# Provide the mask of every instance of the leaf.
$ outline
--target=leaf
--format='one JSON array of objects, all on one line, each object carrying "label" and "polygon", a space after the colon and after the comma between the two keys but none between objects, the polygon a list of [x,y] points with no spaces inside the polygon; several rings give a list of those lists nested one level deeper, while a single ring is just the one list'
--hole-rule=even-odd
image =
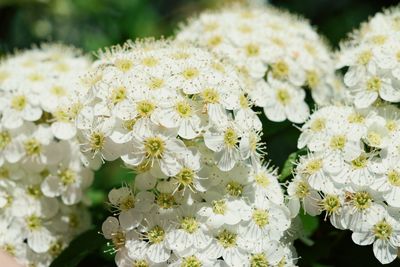
[{"label": "leaf", "polygon": [[285,162],[282,169],[279,179],[282,182],[292,175],[294,169],[295,163],[298,157],[305,154],[306,153],[306,149],[302,149],[295,152],[291,153]]},{"label": "leaf", "polygon": [[105,241],[104,237],[98,233],[98,229],[92,229],[83,233],[74,239],[69,245],[52,263],[49,267],[74,267],[78,265],[86,256],[102,247],[104,245]]},{"label": "leaf", "polygon": [[306,237],[310,237],[317,229],[319,225],[319,221],[318,217],[314,217],[307,214],[304,214],[304,212],[300,212],[299,215],[303,225],[303,232]]}]

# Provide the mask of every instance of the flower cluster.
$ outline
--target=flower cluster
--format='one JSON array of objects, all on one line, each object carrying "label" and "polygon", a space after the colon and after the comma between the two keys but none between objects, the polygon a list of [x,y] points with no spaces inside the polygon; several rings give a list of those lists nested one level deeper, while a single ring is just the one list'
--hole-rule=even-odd
[{"label": "flower cluster", "polygon": [[228,61],[219,59],[206,50],[174,41],[163,41],[147,40],[135,43],[129,42],[121,47],[114,47],[101,53],[98,61],[87,79],[92,81],[85,99],[85,106],[78,115],[76,123],[83,151],[92,162],[121,158],[127,167],[133,169],[136,175],[133,188],[127,187],[112,190],[108,195],[114,214],[103,223],[103,235],[112,241],[118,266],[217,266],[225,264],[229,266],[274,265],[293,266],[293,257],[289,239],[284,233],[291,226],[291,217],[274,171],[261,163],[262,145],[260,141],[261,123],[252,109],[245,90],[246,80]]},{"label": "flower cluster", "polygon": [[369,22],[363,24],[361,28],[352,34],[349,40],[341,44],[341,49],[338,54],[338,58],[337,69],[347,68],[344,78],[344,82],[348,89],[348,94],[352,102],[358,108],[365,108],[377,103],[384,101],[391,102],[400,102],[400,91],[398,87],[400,79],[400,9],[397,7],[375,15]]},{"label": "flower cluster", "polygon": [[299,148],[307,148],[308,154],[301,157],[296,167],[294,180],[289,184],[288,190],[290,201],[289,207],[297,212],[301,202],[306,213],[316,215],[323,211],[333,226],[339,229],[348,229],[353,232],[352,238],[355,243],[361,245],[368,245],[373,243],[373,250],[376,258],[383,264],[392,262],[397,256],[397,252],[400,245],[400,139],[400,109],[390,105],[384,105],[379,107],[367,109],[357,109],[352,107],[336,106],[330,106],[317,110],[304,125],[298,143]]},{"label": "flower cluster", "polygon": [[78,111],[78,107],[66,109],[65,104],[70,102],[70,98],[76,96],[75,90],[78,86],[79,76],[89,68],[91,61],[72,48],[59,45],[43,45],[43,46],[12,55],[0,62],[0,248],[17,258],[21,264],[32,266],[46,266],[67,246],[71,239],[89,226],[90,220],[88,212],[82,203],[84,190],[92,183],[93,173],[81,163],[81,153],[75,135],[73,120]]},{"label": "flower cluster", "polygon": [[212,51],[231,59],[239,70],[248,74],[254,84],[246,89],[250,97],[257,107],[262,107],[269,120],[277,122],[287,120],[296,123],[302,123],[309,117],[309,108],[305,100],[307,89],[311,91],[312,96],[317,104],[324,105],[341,98],[343,91],[334,74],[334,62],[325,43],[312,28],[307,21],[267,6],[244,7],[235,5],[215,12],[204,12],[198,18],[190,20],[188,24],[182,26],[176,39],[191,41],[206,47]]}]

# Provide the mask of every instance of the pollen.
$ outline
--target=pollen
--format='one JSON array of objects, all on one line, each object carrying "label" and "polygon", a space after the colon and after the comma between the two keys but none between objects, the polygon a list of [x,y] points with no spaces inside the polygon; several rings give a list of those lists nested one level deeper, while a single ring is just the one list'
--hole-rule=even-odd
[{"label": "pollen", "polygon": [[16,110],[18,111],[22,111],[26,106],[27,104],[27,100],[25,96],[23,95],[16,95],[18,96],[14,96],[11,100],[11,107]]},{"label": "pollen", "polygon": [[269,214],[266,210],[260,209],[255,209],[252,214],[252,218],[255,224],[261,228],[268,224],[269,224]]},{"label": "pollen", "polygon": [[306,164],[305,171],[306,173],[310,174],[310,175],[315,173],[321,170],[323,163],[322,159],[315,159],[310,161]]},{"label": "pollen", "polygon": [[199,259],[195,256],[187,256],[189,257],[184,257],[180,266],[181,267],[202,267],[203,265]]},{"label": "pollen", "polygon": [[250,261],[250,267],[268,267],[271,265],[268,262],[266,257],[264,253],[258,253],[253,255],[252,254]]},{"label": "pollen", "polygon": [[164,152],[165,152],[165,143],[161,138],[156,136],[157,137],[149,137],[144,140],[144,148],[146,153],[146,157],[149,158],[160,158],[162,157]]},{"label": "pollen", "polygon": [[208,88],[204,90],[203,90],[202,94],[202,98],[203,98],[205,103],[215,104],[219,102],[220,97],[218,92],[214,89],[212,88]]},{"label": "pollen", "polygon": [[160,193],[157,197],[157,204],[160,208],[165,209],[169,209],[173,207],[176,203],[175,198],[172,194],[166,193]]},{"label": "pollen", "polygon": [[222,37],[220,35],[216,35],[208,39],[207,44],[207,45],[211,47],[215,47],[222,43]]},{"label": "pollen", "polygon": [[400,173],[398,171],[394,170],[390,170],[387,174],[388,182],[393,186],[400,187]]},{"label": "pollen", "polygon": [[181,185],[185,187],[187,186],[191,186],[193,184],[194,176],[194,171],[191,169],[186,167],[182,169],[175,177],[175,178],[180,186]]},{"label": "pollen", "polygon": [[212,201],[212,209],[215,214],[219,214],[224,215],[227,209],[227,206],[225,200],[221,199],[223,200],[216,200]]},{"label": "pollen", "polygon": [[192,111],[191,107],[189,103],[185,101],[180,101],[176,103],[175,108],[176,111],[181,118],[187,118],[191,116],[192,115]]},{"label": "pollen", "polygon": [[148,267],[150,266],[148,262],[145,260],[135,260],[133,263],[132,267]]},{"label": "pollen", "polygon": [[195,78],[199,75],[199,73],[198,69],[194,68],[189,68],[185,69],[182,73],[182,76],[187,80],[191,80]]},{"label": "pollen", "polygon": [[323,118],[318,118],[314,120],[311,124],[310,129],[314,132],[319,132],[325,129],[326,125],[326,120]]},{"label": "pollen", "polygon": [[150,243],[153,244],[157,244],[162,242],[163,241],[164,241],[165,236],[165,232],[163,228],[160,226],[158,225],[154,227],[147,233],[147,237]]},{"label": "pollen", "polygon": [[126,99],[127,95],[127,91],[126,87],[122,86],[115,88],[112,90],[111,97],[111,101],[114,105],[121,102]]},{"label": "pollen", "polygon": [[231,248],[236,246],[237,234],[230,231],[226,229],[224,229],[218,234],[216,238],[219,244],[224,248]]},{"label": "pollen", "polygon": [[247,44],[245,47],[246,55],[249,57],[254,57],[259,55],[260,53],[260,47],[256,44]]},{"label": "pollen", "polygon": [[349,121],[347,122],[360,124],[363,123],[365,121],[365,117],[361,114],[357,112],[353,112],[355,113],[350,114],[347,119]]},{"label": "pollen", "polygon": [[363,154],[361,155],[355,159],[351,161],[351,166],[352,164],[353,169],[362,169],[366,167],[368,163],[368,159],[365,154]]},{"label": "pollen", "polygon": [[319,76],[317,72],[313,70],[309,71],[308,71],[306,75],[307,81],[307,83],[310,89],[315,89],[318,85],[320,81],[320,80]]},{"label": "pollen", "polygon": [[32,197],[37,199],[41,197],[43,195],[39,186],[37,185],[31,185],[26,188],[26,193]]},{"label": "pollen", "polygon": [[291,98],[290,95],[287,90],[282,88],[282,89],[277,90],[276,94],[276,98],[280,104],[281,103],[283,105],[288,105],[286,104],[290,103]]},{"label": "pollen", "polygon": [[380,145],[381,145],[382,141],[382,136],[381,138],[380,134],[375,131],[369,131],[367,134],[367,140],[369,144],[370,145],[376,147]]},{"label": "pollen", "polygon": [[131,60],[127,59],[117,59],[114,64],[115,64],[116,67],[123,72],[127,72],[128,71],[132,68],[133,64],[133,62]]},{"label": "pollen", "polygon": [[364,210],[368,209],[371,205],[373,200],[371,196],[368,192],[364,191],[358,191],[360,192],[356,192],[353,196],[353,198],[352,200],[355,207],[359,210]]},{"label": "pollen", "polygon": [[143,65],[149,67],[153,67],[158,65],[159,61],[157,58],[153,57],[147,57],[143,59],[142,62]]},{"label": "pollen", "polygon": [[155,77],[152,77],[150,80],[149,85],[148,85],[150,89],[154,90],[162,88],[162,87],[164,84],[165,83],[163,79]]},{"label": "pollen", "polygon": [[303,181],[301,181],[297,184],[295,193],[297,197],[302,198],[304,198],[309,195],[310,191],[309,186]]},{"label": "pollen", "polygon": [[272,70],[272,74],[275,78],[279,79],[283,79],[287,78],[287,77],[289,73],[289,67],[286,62],[282,61],[278,61],[271,66]]},{"label": "pollen", "polygon": [[111,234],[111,239],[114,246],[117,251],[125,246],[126,239],[125,234],[120,231],[118,231]]},{"label": "pollen", "polygon": [[151,102],[147,100],[141,100],[143,101],[139,101],[136,106],[137,112],[138,112],[140,117],[144,118],[145,117],[149,117],[155,109],[156,108],[154,104]]},{"label": "pollen", "polygon": [[194,217],[184,217],[181,221],[180,225],[181,229],[182,229],[186,232],[190,234],[192,234],[197,231],[198,227],[199,229],[199,224]]},{"label": "pollen", "polygon": [[381,240],[388,240],[391,236],[393,232],[393,228],[392,227],[386,220],[383,220],[374,225],[373,230],[375,237]]},{"label": "pollen", "polygon": [[339,209],[341,206],[340,200],[339,200],[338,196],[334,195],[326,195],[325,198],[321,202],[323,210],[325,210],[326,211],[328,215],[336,214]]},{"label": "pollen", "polygon": [[35,138],[29,138],[31,139],[27,139],[24,143],[24,147],[27,155],[30,156],[36,156],[40,154],[41,152],[41,145],[37,139]]},{"label": "pollen", "polygon": [[263,173],[261,173],[257,174],[254,178],[255,182],[260,186],[264,188],[265,188],[270,185],[271,182],[269,178]]},{"label": "pollen", "polygon": [[381,88],[382,84],[381,83],[381,79],[377,76],[375,76],[368,79],[366,86],[367,91],[375,92],[379,92],[379,91]]},{"label": "pollen", "polygon": [[9,133],[10,132],[5,131],[1,131],[3,132],[0,132],[0,150],[3,150],[11,141],[11,137]]},{"label": "pollen", "polygon": [[230,127],[226,129],[224,135],[224,142],[227,147],[231,148],[235,147],[238,142],[238,136],[233,128]]},{"label": "pollen", "polygon": [[366,50],[366,51],[360,53],[358,56],[357,62],[362,65],[365,65],[369,63],[372,57],[372,52],[370,50]]},{"label": "pollen", "polygon": [[75,184],[76,178],[77,176],[75,172],[69,169],[65,169],[65,170],[60,171],[58,175],[60,179],[64,186],[73,184],[74,182]]},{"label": "pollen", "polygon": [[228,182],[225,188],[227,193],[233,197],[240,197],[242,195],[244,187],[243,185],[239,183],[234,181],[229,181],[231,182]]},{"label": "pollen", "polygon": [[92,151],[98,151],[102,149],[105,143],[105,137],[103,133],[99,132],[93,132],[90,137],[89,144],[90,142],[90,147]]},{"label": "pollen", "polygon": [[25,221],[27,226],[29,230],[34,231],[39,230],[42,226],[42,222],[40,218],[38,216],[34,215],[31,215],[27,217],[26,216]]},{"label": "pollen", "polygon": [[330,141],[330,147],[333,149],[342,150],[344,148],[347,141],[347,140],[346,136],[342,135],[336,135],[332,137]]}]

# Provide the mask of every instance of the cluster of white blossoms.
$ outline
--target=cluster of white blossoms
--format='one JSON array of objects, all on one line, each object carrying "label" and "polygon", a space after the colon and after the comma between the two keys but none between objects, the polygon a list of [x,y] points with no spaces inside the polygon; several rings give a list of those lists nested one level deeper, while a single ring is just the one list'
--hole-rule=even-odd
[{"label": "cluster of white blossoms", "polygon": [[114,213],[102,225],[104,237],[110,239],[116,252],[116,262],[119,266],[293,266],[295,256],[291,246],[291,238],[285,234],[291,225],[291,215],[284,203],[284,197],[277,179],[276,171],[262,164],[260,157],[262,153],[260,139],[261,123],[253,111],[244,88],[246,81],[228,61],[218,59],[207,50],[172,41],[145,40],[137,43],[128,42],[122,47],[114,47],[102,53],[88,77],[91,82],[84,100],[85,106],[78,115],[76,123],[83,152],[94,162],[121,158],[127,167],[133,169],[136,175],[132,188],[127,186],[112,190],[108,195]]},{"label": "cluster of white blossoms", "polygon": [[352,34],[349,40],[341,44],[341,48],[338,54],[338,58],[337,69],[346,68],[346,73],[344,77],[344,82],[348,89],[348,94],[352,102],[358,108],[366,108],[378,102],[386,101],[391,102],[400,102],[400,91],[399,87],[400,79],[400,8],[397,7],[375,15],[372,19],[362,25],[360,29]]},{"label": "cluster of white blossoms", "polygon": [[309,117],[309,108],[305,100],[307,90],[311,91],[312,98],[319,105],[325,105],[342,98],[343,92],[342,87],[334,73],[335,66],[330,51],[325,43],[307,21],[269,6],[256,6],[248,7],[241,5],[235,5],[218,11],[203,12],[199,17],[190,20],[188,24],[182,26],[177,36],[177,40],[187,40],[206,47],[218,54],[230,58],[237,68],[248,74],[253,82],[252,86],[246,88],[247,93],[256,106],[262,107],[269,120],[278,122],[286,120],[296,123],[302,123]]},{"label": "cluster of white blossoms", "polygon": [[400,110],[396,107],[389,105],[384,105],[367,109],[357,109],[352,107],[338,106],[331,106],[317,110],[304,125],[298,143],[299,148],[307,148],[307,155],[301,156],[295,170],[294,180],[289,184],[288,191],[291,209],[298,211],[301,202],[305,212],[315,216],[323,211],[333,226],[339,229],[348,229],[353,232],[352,238],[355,243],[361,245],[369,245],[373,243],[373,251],[377,259],[384,264],[392,262],[396,258],[400,244]]},{"label": "cluster of white blossoms", "polygon": [[79,83],[79,76],[90,67],[91,61],[72,48],[59,45],[43,45],[39,47],[12,55],[0,61],[0,249],[16,257],[19,262],[27,266],[47,266],[68,244],[76,235],[90,226],[89,215],[83,202],[83,192],[93,181],[93,172],[82,165],[79,144],[75,137],[74,118],[80,107],[74,106],[64,107],[77,95],[75,91]]}]

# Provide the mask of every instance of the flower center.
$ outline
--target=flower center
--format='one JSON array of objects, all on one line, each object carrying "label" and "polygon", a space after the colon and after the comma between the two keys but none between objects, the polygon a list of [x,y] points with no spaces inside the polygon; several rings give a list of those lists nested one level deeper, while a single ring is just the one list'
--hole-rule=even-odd
[{"label": "flower center", "polygon": [[112,104],[114,104],[114,105],[121,102],[126,99],[127,95],[127,91],[126,87],[122,86],[121,86],[112,90],[111,97]]},{"label": "flower center", "polygon": [[179,184],[186,187],[192,185],[194,178],[194,172],[192,169],[184,167],[175,177],[175,178]]},{"label": "flower center", "polygon": [[252,218],[255,224],[261,228],[268,224],[269,224],[269,215],[267,211],[265,211],[267,210],[257,209],[253,211]]},{"label": "flower center", "polygon": [[127,72],[128,71],[132,68],[133,64],[133,62],[131,60],[127,59],[117,59],[114,64],[115,64],[116,67],[123,72]]},{"label": "flower center", "polygon": [[64,185],[64,186],[72,184],[76,181],[76,173],[73,171],[69,169],[62,170],[59,174],[60,179]]},{"label": "flower center", "polygon": [[330,147],[333,149],[342,150],[344,148],[347,141],[347,140],[346,136],[342,135],[336,135],[332,137],[330,141]]},{"label": "flower center", "polygon": [[233,128],[230,127],[226,129],[224,135],[224,142],[227,147],[231,148],[235,147],[238,141],[238,136]]},{"label": "flower center", "polygon": [[364,122],[365,119],[363,115],[359,113],[355,112],[351,114],[348,117],[348,121],[351,123],[356,123],[360,124]]},{"label": "flower center", "polygon": [[367,81],[366,87],[368,91],[373,92],[378,92],[381,88],[381,79],[377,76],[375,76],[371,78]]},{"label": "flower center", "polygon": [[289,67],[286,62],[283,61],[279,61],[275,63],[271,66],[272,68],[272,74],[275,78],[279,79],[283,79],[287,77],[289,73]]},{"label": "flower center", "polygon": [[362,52],[358,55],[358,59],[357,62],[362,65],[365,65],[369,63],[372,57],[372,52],[368,50],[363,52]]},{"label": "flower center", "polygon": [[265,255],[263,253],[259,253],[251,256],[250,265],[250,267],[268,267],[270,266],[267,260]]},{"label": "flower center", "polygon": [[227,209],[227,206],[225,200],[221,199],[223,200],[216,200],[212,201],[212,209],[215,214],[217,214],[224,215]]},{"label": "flower center", "polygon": [[270,183],[270,181],[268,177],[263,173],[261,173],[257,174],[254,178],[256,183],[260,186],[264,188],[266,188]]},{"label": "flower center", "polygon": [[176,112],[178,113],[181,118],[186,118],[191,116],[192,112],[190,104],[185,101],[178,101],[180,102],[176,103],[175,108]]},{"label": "flower center", "polygon": [[247,44],[245,47],[246,55],[249,57],[254,57],[259,55],[260,51],[260,47],[256,44]]},{"label": "flower center", "polygon": [[41,220],[38,216],[34,215],[31,215],[27,217],[26,216],[25,221],[27,226],[29,230],[34,231],[40,229],[42,225],[42,221]]},{"label": "flower center", "polygon": [[37,185],[31,185],[26,188],[26,193],[32,197],[35,198],[39,198],[43,195],[42,194],[40,187]]},{"label": "flower center", "polygon": [[195,218],[193,217],[184,217],[181,222],[181,229],[182,229],[186,232],[190,234],[192,234],[198,230],[199,225]]},{"label": "flower center", "polygon": [[235,247],[236,245],[237,234],[229,231],[226,229],[225,229],[221,231],[216,238],[219,243],[222,247],[226,249],[227,248]]},{"label": "flower center", "polygon": [[389,171],[387,175],[389,183],[393,186],[400,187],[400,174],[399,172],[395,170],[390,170],[392,171]]},{"label": "flower center", "polygon": [[182,264],[179,266],[184,267],[201,267],[203,266],[200,260],[195,256],[189,256],[184,258],[183,257]]},{"label": "flower center", "polygon": [[158,65],[159,61],[157,58],[153,57],[147,57],[143,59],[142,62],[143,65],[149,67],[153,67],[157,65]]},{"label": "flower center", "polygon": [[351,166],[352,164],[353,169],[362,169],[366,167],[368,162],[368,161],[367,157],[363,154],[361,155],[355,159],[351,161]]},{"label": "flower center", "polygon": [[199,71],[195,68],[189,68],[185,69],[182,73],[182,75],[186,80],[190,80],[195,78],[199,75]]},{"label": "flower center", "polygon": [[215,104],[219,102],[220,97],[218,92],[214,89],[212,88],[208,88],[204,90],[203,89],[202,96],[203,98],[205,103]]},{"label": "flower center", "polygon": [[374,235],[375,233],[376,238],[383,240],[388,240],[392,234],[393,233],[393,229],[391,225],[384,220],[381,221],[374,225],[373,229]]},{"label": "flower center", "polygon": [[9,133],[10,132],[4,131],[2,132],[0,132],[0,150],[3,150],[11,141],[11,137]]},{"label": "flower center", "polygon": [[38,140],[34,138],[29,138],[31,139],[27,139],[24,143],[24,146],[26,153],[28,156],[32,156],[39,155],[41,151],[41,145]]},{"label": "flower center", "polygon": [[90,147],[92,151],[98,151],[102,149],[104,145],[105,141],[105,137],[103,133],[99,132],[93,132],[90,137]]},{"label": "flower center", "polygon": [[155,158],[161,158],[165,150],[165,142],[159,137],[148,137],[144,142],[144,148],[146,153],[146,157]]},{"label": "flower center", "polygon": [[310,192],[309,187],[304,181],[300,181],[297,185],[296,187],[296,191],[295,193],[297,197],[301,198],[305,198]]},{"label": "flower center", "polygon": [[218,35],[216,35],[214,36],[210,38],[209,38],[207,42],[208,46],[214,47],[219,45],[222,41],[222,37]]},{"label": "flower center", "polygon": [[312,131],[317,132],[319,132],[323,130],[324,128],[325,130],[326,124],[325,119],[321,118],[317,118],[319,119],[314,120],[311,125],[310,127]]},{"label": "flower center", "polygon": [[25,96],[23,95],[17,95],[19,96],[14,96],[11,101],[11,107],[16,110],[18,111],[22,111],[26,106],[27,104],[27,100]]},{"label": "flower center", "polygon": [[356,192],[353,197],[353,203],[358,210],[364,210],[368,209],[371,205],[372,201],[372,197],[371,196],[368,192],[364,191],[359,191],[361,192]]},{"label": "flower center", "polygon": [[315,159],[310,161],[309,161],[306,166],[305,171],[306,169],[306,173],[310,174],[310,175],[315,173],[322,169],[322,160],[320,159]]},{"label": "flower center", "polygon": [[160,78],[154,77],[153,76],[150,80],[148,87],[153,90],[161,88],[164,84],[164,80]]},{"label": "flower center", "polygon": [[148,267],[150,266],[147,262],[146,260],[135,260],[133,263],[132,267]]},{"label": "flower center", "polygon": [[307,83],[310,89],[315,89],[318,85],[320,80],[319,77],[318,73],[316,71],[310,70],[312,71],[308,71],[306,76],[307,80]]},{"label": "flower center", "polygon": [[147,233],[147,237],[150,243],[155,244],[161,243],[164,240],[165,236],[165,232],[163,228],[158,225],[153,228]]},{"label": "flower center", "polygon": [[324,199],[322,201],[322,206],[324,210],[329,214],[327,215],[335,214],[341,206],[340,201],[338,197],[334,195],[326,195]]},{"label": "flower center", "polygon": [[113,233],[112,232],[111,239],[114,246],[117,250],[123,248],[125,245],[126,239],[124,233],[120,232],[122,231],[118,231]]},{"label": "flower center", "polygon": [[287,90],[285,89],[279,89],[276,93],[276,98],[280,104],[281,103],[282,105],[286,105],[290,102],[291,98]]},{"label": "flower center", "polygon": [[155,105],[151,102],[147,100],[143,100],[138,102],[136,107],[137,111],[138,112],[140,117],[149,117],[155,109]]},{"label": "flower center", "polygon": [[67,94],[65,89],[61,86],[53,86],[50,91],[53,95],[60,97],[65,96]]},{"label": "flower center", "polygon": [[234,197],[240,197],[242,195],[244,186],[243,185],[239,183],[234,181],[229,181],[226,186],[226,190],[228,194]]},{"label": "flower center", "polygon": [[168,209],[172,208],[175,204],[176,203],[175,198],[172,194],[166,193],[161,193],[157,196],[157,200],[156,200],[159,207],[163,209]]},{"label": "flower center", "polygon": [[378,132],[374,131],[370,130],[372,131],[368,131],[367,136],[367,140],[370,146],[374,146],[375,147],[379,146],[382,142],[382,138],[380,134]]}]

